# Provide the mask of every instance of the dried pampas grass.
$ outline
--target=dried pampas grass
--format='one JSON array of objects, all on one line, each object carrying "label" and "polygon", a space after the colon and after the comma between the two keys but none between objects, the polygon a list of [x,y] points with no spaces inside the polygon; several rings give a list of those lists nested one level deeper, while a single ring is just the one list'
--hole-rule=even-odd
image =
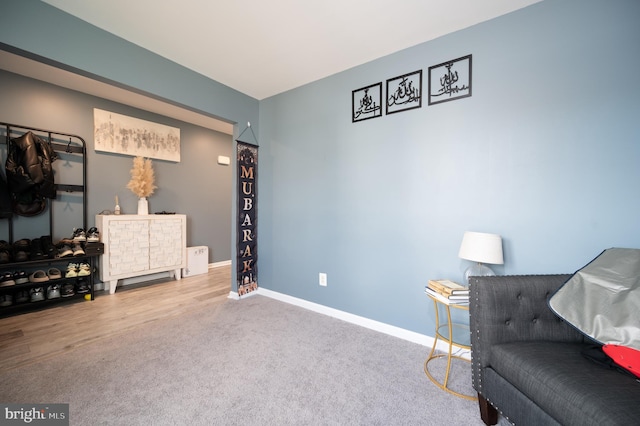
[{"label": "dried pampas grass", "polygon": [[131,175],[131,179],[126,187],[139,197],[147,197],[153,194],[154,190],[157,188],[154,184],[155,179],[154,172],[152,165],[152,160],[141,157],[135,157],[133,160],[133,167],[130,172]]}]

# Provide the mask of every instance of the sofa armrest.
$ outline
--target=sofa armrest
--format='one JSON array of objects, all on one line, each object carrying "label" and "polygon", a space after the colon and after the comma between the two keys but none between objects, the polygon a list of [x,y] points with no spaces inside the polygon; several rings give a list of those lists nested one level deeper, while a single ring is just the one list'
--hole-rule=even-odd
[{"label": "sofa armrest", "polygon": [[510,342],[531,341],[583,342],[584,338],[580,333],[553,313],[548,306],[547,299],[572,276],[564,273],[564,275],[529,275],[470,277],[470,303],[469,307],[470,321],[473,387],[482,394],[482,369],[490,365],[490,350],[493,345]]}]

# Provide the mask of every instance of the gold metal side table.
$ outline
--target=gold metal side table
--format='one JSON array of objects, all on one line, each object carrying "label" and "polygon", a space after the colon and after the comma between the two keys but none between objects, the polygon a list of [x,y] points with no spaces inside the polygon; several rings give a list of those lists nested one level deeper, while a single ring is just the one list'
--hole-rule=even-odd
[{"label": "gold metal side table", "polygon": [[[434,302],[436,317],[435,337],[433,346],[427,359],[424,364],[424,371],[428,378],[437,386],[443,390],[459,397],[469,400],[476,401],[477,397],[467,395],[454,391],[448,387],[448,383],[452,359],[454,358],[469,362],[469,360],[458,355],[454,355],[452,352],[454,346],[464,349],[471,350],[469,325],[452,323],[451,316],[451,308],[469,311],[468,303],[456,303],[449,301],[444,298],[438,298],[428,293],[425,294]],[[443,382],[439,382],[430,372],[428,368],[429,362],[435,359],[447,357],[447,365]],[[435,354],[437,343],[439,339],[448,344],[448,353]],[[441,323],[439,309],[443,307],[446,314],[446,322]]]}]

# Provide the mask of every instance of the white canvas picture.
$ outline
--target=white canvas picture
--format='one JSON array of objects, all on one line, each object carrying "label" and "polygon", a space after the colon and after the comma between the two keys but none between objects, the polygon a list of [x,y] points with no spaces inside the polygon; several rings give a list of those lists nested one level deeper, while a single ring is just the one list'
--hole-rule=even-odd
[{"label": "white canvas picture", "polygon": [[94,108],[94,134],[95,150],[156,159],[180,162],[180,129],[99,109]]}]

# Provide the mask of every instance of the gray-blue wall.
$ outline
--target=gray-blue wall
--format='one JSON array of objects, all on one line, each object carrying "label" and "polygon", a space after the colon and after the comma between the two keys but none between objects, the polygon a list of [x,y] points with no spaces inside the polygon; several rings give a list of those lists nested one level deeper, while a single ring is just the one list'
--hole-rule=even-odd
[{"label": "gray-blue wall", "polygon": [[[235,124],[234,131],[235,138],[245,127],[249,121],[255,132],[259,131],[259,106],[257,100],[139,47],[38,0],[4,0],[2,6],[0,33],[0,48],[83,75],[156,98],[209,116],[216,117]],[[229,252],[234,253],[235,227],[230,223],[231,238]],[[92,187],[89,203],[91,209],[94,195],[101,193],[99,188]],[[232,217],[235,216],[235,190],[231,196]],[[108,190],[100,197],[113,198],[113,190]],[[234,174],[235,166],[233,161],[231,167]]]},{"label": "gray-blue wall", "polygon": [[258,101],[250,97],[109,33],[38,0],[4,0],[2,6],[2,24],[0,28],[0,42],[15,50],[19,50],[48,63],[156,97],[235,123],[251,122],[253,127],[258,128]]},{"label": "gray-blue wall", "polygon": [[[606,248],[614,246],[640,247],[640,204],[636,188],[640,178],[640,125],[640,82],[637,78],[640,5],[636,0],[548,0],[499,18],[380,59],[260,102],[176,65],[34,0],[9,0],[3,8],[0,42],[59,64],[241,124],[251,121],[260,142],[259,189],[259,282],[262,287],[425,334],[433,335],[433,311],[422,291],[429,277],[460,279],[468,263],[456,257],[464,231],[496,232],[504,237],[505,265],[494,268],[500,274],[573,272]],[[454,101],[351,124],[351,90],[391,78],[468,54],[473,54],[473,97]],[[318,272],[328,273],[328,287],[318,287]],[[23,22],[31,22],[30,31],[23,31]]]},{"label": "gray-blue wall", "polygon": [[[262,287],[421,333],[433,335],[433,311],[422,290],[430,278],[449,278],[460,281],[468,262],[457,257],[464,231],[499,233],[504,239],[505,265],[493,267],[498,274],[573,273],[609,246],[640,247],[640,81],[637,74],[640,67],[640,2],[629,0],[546,0],[525,9],[400,52],[260,102],[261,179],[260,184],[260,275]],[[351,90],[421,69],[426,74],[428,67],[469,54],[473,55],[473,97],[449,102],[422,108],[355,123],[351,123]],[[328,287],[318,286],[318,272],[328,273]]]},{"label": "gray-blue wall", "polygon": [[[231,238],[233,177],[231,167],[217,164],[218,155],[222,155],[233,158],[232,137],[225,134],[43,82],[0,70],[0,92],[7,102],[0,102],[0,121],[78,135],[87,142],[87,212],[87,227],[95,226],[95,215],[105,210],[113,211],[117,194],[123,214],[137,214],[137,197],[127,188],[134,157],[95,151],[93,141],[93,109],[97,108],[179,128],[181,137],[181,159],[179,163],[153,159],[157,188],[149,200],[150,213],[165,211],[187,214],[187,246],[209,246],[209,263],[231,260]],[[82,226],[82,198],[77,194],[59,193],[56,201],[50,203],[54,210],[53,240],[72,236],[73,228]],[[44,214],[31,218],[14,217],[14,240],[22,238],[34,238],[49,234],[48,215]],[[77,184],[83,183],[79,158],[63,154],[54,163],[56,183]],[[0,239],[7,239],[6,219],[0,223]],[[2,166],[5,158],[4,143],[0,147]],[[0,132],[4,137],[4,127]]]}]

